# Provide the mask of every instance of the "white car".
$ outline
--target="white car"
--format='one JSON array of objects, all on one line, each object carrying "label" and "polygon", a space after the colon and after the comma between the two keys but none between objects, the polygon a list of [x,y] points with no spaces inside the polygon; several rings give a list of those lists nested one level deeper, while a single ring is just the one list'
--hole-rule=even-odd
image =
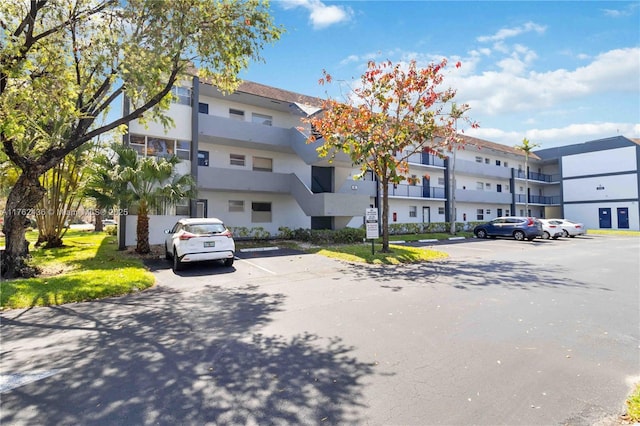
[{"label": "white car", "polygon": [[573,238],[577,235],[586,235],[587,231],[586,227],[581,223],[574,222],[564,219],[549,219],[550,222],[559,226],[563,229],[563,233],[565,237],[569,237]]},{"label": "white car", "polygon": [[165,251],[166,258],[173,261],[173,270],[177,271],[182,269],[184,263],[212,260],[223,260],[225,266],[229,267],[233,265],[235,253],[235,243],[231,232],[227,229],[222,221],[216,218],[187,218],[179,220],[171,230],[166,230]]},{"label": "white car", "polygon": [[554,223],[550,220],[546,219],[537,219],[542,223],[543,229],[543,234],[542,238],[547,239],[556,239],[563,236],[563,230],[558,224]]}]

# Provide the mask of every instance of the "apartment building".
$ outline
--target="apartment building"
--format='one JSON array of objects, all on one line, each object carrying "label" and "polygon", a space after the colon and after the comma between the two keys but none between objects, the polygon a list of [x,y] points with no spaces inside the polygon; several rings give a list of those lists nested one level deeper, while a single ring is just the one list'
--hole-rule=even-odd
[{"label": "apartment building", "polygon": [[[333,163],[318,157],[314,144],[307,144],[308,130],[300,120],[319,111],[322,103],[319,99],[251,82],[243,82],[233,94],[224,94],[207,82],[195,79],[174,89],[177,100],[168,111],[176,126],[166,131],[159,123],[130,123],[127,142],[142,155],[157,156],[174,154],[181,158],[180,173],[192,173],[197,183],[198,199],[185,201],[172,210],[158,213],[181,216],[218,217],[231,227],[261,228],[276,236],[280,227],[326,229],[362,226],[365,208],[378,205],[380,189],[371,172],[360,179],[354,179],[360,170],[353,166],[346,155],[337,155]],[[389,187],[390,200],[389,223],[427,223],[451,221],[451,204],[455,204],[455,221],[460,222],[486,221],[504,215],[530,215],[540,217],[565,217],[581,221],[594,228],[593,222],[586,220],[587,205],[595,202],[582,187],[596,181],[611,190],[596,194],[614,197],[617,204],[602,208],[627,208],[630,229],[638,229],[638,144],[617,138],[614,146],[608,141],[588,144],[588,149],[566,148],[558,150],[544,150],[530,154],[526,171],[524,153],[516,148],[465,136],[464,148],[451,153],[445,160],[427,152],[410,155],[408,180]],[[620,184],[629,190],[622,193],[612,191]],[[133,229],[134,218],[127,218],[125,226]],[[608,160],[604,163],[598,160],[604,152]],[[617,220],[610,224],[615,227],[621,222]]]},{"label": "apartment building", "polygon": [[561,180],[562,216],[580,221],[592,229],[621,229],[640,230],[640,140],[616,136],[572,145],[540,150],[535,153],[544,162],[557,164]]}]

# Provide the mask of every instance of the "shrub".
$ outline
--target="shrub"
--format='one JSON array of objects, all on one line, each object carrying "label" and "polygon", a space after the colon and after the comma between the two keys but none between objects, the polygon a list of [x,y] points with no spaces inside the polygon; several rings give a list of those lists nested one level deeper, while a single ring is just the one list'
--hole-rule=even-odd
[{"label": "shrub", "polygon": [[108,225],[104,227],[104,232],[108,235],[113,236],[117,235],[117,226],[115,225]]},{"label": "shrub", "polygon": [[270,238],[271,235],[269,231],[266,230],[262,227],[252,227],[249,232],[253,239],[260,240],[264,240]]}]

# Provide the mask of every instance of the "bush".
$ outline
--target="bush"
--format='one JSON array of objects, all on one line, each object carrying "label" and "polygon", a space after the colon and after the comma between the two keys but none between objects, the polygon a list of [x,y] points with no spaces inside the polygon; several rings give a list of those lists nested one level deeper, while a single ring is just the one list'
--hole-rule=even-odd
[{"label": "bush", "polygon": [[115,225],[108,225],[104,227],[104,232],[108,235],[114,236],[117,235],[117,226]]}]

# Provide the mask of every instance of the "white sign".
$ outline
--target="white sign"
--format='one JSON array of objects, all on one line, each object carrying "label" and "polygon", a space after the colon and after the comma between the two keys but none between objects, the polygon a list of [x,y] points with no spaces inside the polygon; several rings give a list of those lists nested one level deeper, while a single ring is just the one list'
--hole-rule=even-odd
[{"label": "white sign", "polygon": [[379,238],[378,213],[378,208],[367,208],[365,214],[366,239],[375,239]]}]

